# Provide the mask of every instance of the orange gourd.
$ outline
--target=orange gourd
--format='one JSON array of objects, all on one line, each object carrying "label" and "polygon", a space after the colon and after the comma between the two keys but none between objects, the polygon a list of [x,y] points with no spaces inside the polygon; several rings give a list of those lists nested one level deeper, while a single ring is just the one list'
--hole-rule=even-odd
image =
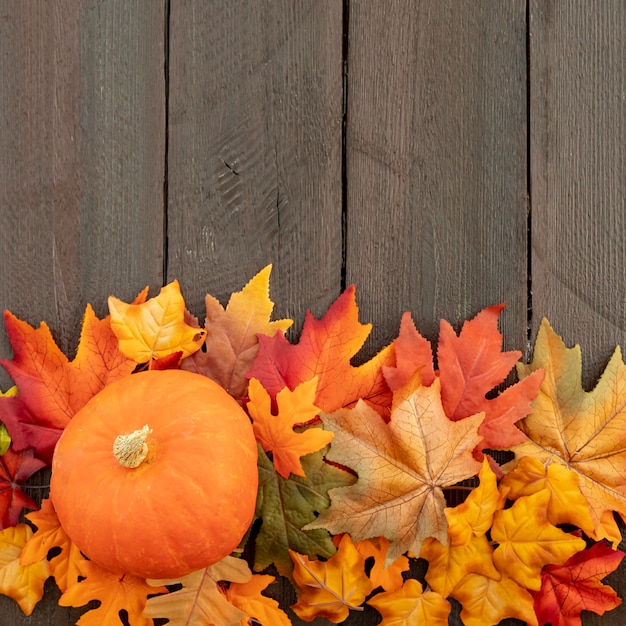
[{"label": "orange gourd", "polygon": [[218,384],[201,375],[179,370],[141,372],[128,376],[106,387],[90,400],[71,420],[57,444],[53,459],[50,495],[63,529],[86,556],[109,570],[149,578],[175,578],[212,564],[230,553],[237,547],[253,518],[258,483],[256,443],[248,416],[233,398]]}]

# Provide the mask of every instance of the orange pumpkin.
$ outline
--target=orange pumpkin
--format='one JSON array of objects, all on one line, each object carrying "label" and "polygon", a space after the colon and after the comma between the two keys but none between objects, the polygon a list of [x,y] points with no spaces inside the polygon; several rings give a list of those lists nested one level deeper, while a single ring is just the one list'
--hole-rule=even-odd
[{"label": "orange pumpkin", "polygon": [[64,530],[86,556],[109,570],[149,578],[175,578],[217,562],[237,547],[253,518],[258,483],[256,443],[248,416],[234,399],[218,384],[201,375],[178,370],[144,372],[128,376],[106,387],[90,400],[71,420],[57,444],[53,458],[50,496]]}]

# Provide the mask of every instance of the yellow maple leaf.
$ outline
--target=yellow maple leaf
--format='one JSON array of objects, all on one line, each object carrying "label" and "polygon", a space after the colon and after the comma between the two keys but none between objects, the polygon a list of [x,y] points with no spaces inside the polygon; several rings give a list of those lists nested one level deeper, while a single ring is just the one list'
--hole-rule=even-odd
[{"label": "yellow maple leaf", "polygon": [[431,626],[447,626],[449,622],[448,618],[451,608],[450,603],[438,593],[431,591],[423,592],[421,583],[414,579],[407,579],[399,590],[391,592],[382,592],[371,598],[367,603],[375,608],[383,618],[379,626],[412,626],[420,624]]},{"label": "yellow maple leaf", "polygon": [[41,509],[26,515],[27,519],[37,527],[36,531],[29,539],[23,548],[20,561],[22,565],[28,565],[44,559],[52,548],[60,548],[61,552],[50,560],[50,569],[60,590],[64,592],[72,585],[76,583],[81,575],[80,565],[85,559],[78,548],[72,541],[61,526],[50,498],[42,500]]},{"label": "yellow maple leaf", "polygon": [[179,579],[157,580],[149,580],[148,583],[155,586],[181,584],[183,588],[174,592],[149,599],[143,613],[144,617],[157,618],[167,618],[169,626],[186,626],[190,624],[197,626],[240,626],[243,620],[248,618],[245,612],[233,605],[222,592],[218,584],[219,581],[245,583],[251,581],[252,573],[244,560],[228,556],[211,566],[191,573]]},{"label": "yellow maple leaf", "polygon": [[226,590],[225,594],[230,603],[245,613],[247,617],[242,619],[241,626],[248,626],[250,617],[261,624],[271,626],[291,626],[291,622],[285,612],[280,609],[277,601],[261,594],[264,589],[276,579],[272,575],[253,575],[248,582],[238,583],[231,583]]},{"label": "yellow maple leaf", "polygon": [[423,540],[431,536],[447,543],[447,523],[444,515],[445,501],[442,489],[475,475],[482,466],[472,457],[472,451],[480,440],[477,430],[482,422],[483,413],[454,422],[448,419],[442,408],[439,379],[435,380],[430,387],[422,387],[415,378],[395,394],[390,421],[387,425],[377,412],[361,401],[352,409],[342,409],[332,414],[322,415],[324,426],[335,433],[335,439],[326,458],[356,471],[358,479],[354,485],[330,490],[331,505],[304,529],[325,528],[334,534],[346,532],[356,541],[379,536],[387,537],[391,543],[387,555],[387,563],[391,563],[399,556],[409,551],[419,554]]},{"label": "yellow maple leaf", "polygon": [[464,502],[453,508],[448,508],[444,510],[448,524],[448,535],[452,544],[457,545],[464,545],[470,540],[471,536],[482,536],[490,529],[495,511],[503,508],[506,498],[506,493],[498,489],[497,478],[490,466],[486,457],[479,474],[479,485],[472,490]]},{"label": "yellow maple leaf", "polygon": [[582,360],[580,347],[568,348],[544,318],[541,324],[536,341],[532,363],[528,365],[518,364],[518,373],[522,379],[540,368],[545,369],[545,377],[530,415],[517,424],[527,436],[527,440],[512,448],[517,459],[504,468],[509,471],[523,456],[531,456],[543,463],[558,463],[575,472],[581,492],[587,501],[595,530],[594,539],[609,538],[616,546],[620,537],[618,529],[606,512],[617,511],[626,521],[626,370],[619,347],[614,353],[595,388],[587,393],[581,385]]},{"label": "yellow maple leaf", "polygon": [[246,406],[253,421],[253,429],[257,440],[266,452],[272,452],[274,465],[278,473],[285,479],[292,473],[299,476],[306,476],[300,461],[301,456],[315,452],[326,446],[333,438],[333,433],[317,428],[308,428],[300,432],[294,431],[294,426],[308,422],[316,418],[321,410],[314,404],[317,385],[317,376],[310,380],[299,385],[292,391],[288,388],[284,388],[275,396],[278,410],[276,415],[272,414],[270,396],[257,379],[251,379],[249,387],[249,402]]},{"label": "yellow maple leaf", "polygon": [[318,617],[323,617],[334,623],[339,623],[347,618],[350,610],[362,610],[361,606],[372,589],[372,584],[364,570],[364,560],[354,546],[349,536],[343,535],[338,550],[328,561],[311,561],[307,556],[299,554],[291,550],[289,552],[294,564],[293,577],[300,590],[298,602],[291,607],[300,618],[309,621]]},{"label": "yellow maple leaf", "polygon": [[581,492],[578,483],[578,476],[566,467],[558,463],[547,462],[543,464],[539,459],[532,457],[522,457],[515,469],[501,479],[500,487],[509,489],[507,497],[513,500],[547,489],[550,494],[547,507],[547,518],[554,525],[567,523],[578,527],[588,533],[594,533],[594,525],[590,515],[588,503]]},{"label": "yellow maple leaf", "polygon": [[451,595],[462,604],[461,619],[464,626],[484,626],[498,624],[505,618],[516,618],[526,622],[528,626],[537,626],[538,624],[534,609],[533,598],[529,592],[507,576],[502,576],[499,581],[477,574],[468,574],[455,589]]},{"label": "yellow maple leaf", "polygon": [[0,531],[0,593],[11,597],[17,602],[25,615],[31,615],[37,603],[43,596],[45,580],[50,576],[50,568],[45,558],[25,566],[20,564],[20,557],[23,547],[32,535],[32,529],[26,524],[22,523]]},{"label": "yellow maple leaf", "polygon": [[95,599],[101,601],[99,606],[84,613],[76,624],[80,626],[118,626],[120,621],[119,610],[127,610],[129,621],[134,626],[152,626],[152,620],[142,616],[148,595],[168,592],[165,586],[155,587],[148,585],[145,580],[128,574],[122,576],[109,572],[91,561],[86,560],[81,562],[79,566],[81,574],[84,578],[79,582],[72,585],[63,593],[58,602],[60,606],[82,607]]},{"label": "yellow maple leaf", "polygon": [[500,572],[508,576],[527,589],[537,590],[541,589],[541,571],[544,565],[550,564],[561,565],[576,553],[584,549],[586,545],[584,540],[561,530],[548,521],[546,511],[551,492],[545,489],[535,494],[522,497],[515,501],[512,508],[496,512],[490,536],[498,545],[493,556],[495,565]]},{"label": "yellow maple leaf", "polygon": [[112,328],[119,341],[119,350],[137,363],[146,363],[178,352],[182,353],[181,358],[185,358],[200,349],[207,331],[188,325],[185,320],[185,305],[178,281],[175,280],[162,288],[158,295],[140,304],[126,303],[112,296],[108,300]]},{"label": "yellow maple leaf", "polygon": [[212,295],[205,296],[206,318],[205,327],[207,332],[205,343],[206,351],[198,351],[181,363],[181,367],[207,376],[216,381],[238,400],[247,394],[248,381],[245,375],[250,369],[259,349],[258,335],[271,337],[280,331],[285,332],[294,322],[289,319],[270,321],[274,304],[269,297],[269,282],[272,265],[268,265],[247,283],[241,291],[232,294],[225,309]]},{"label": "yellow maple leaf", "polygon": [[444,597],[448,597],[455,587],[467,574],[474,573],[497,579],[501,577],[493,562],[493,549],[486,536],[476,536],[472,535],[465,544],[461,545],[450,542],[446,545],[433,538],[427,538],[424,542],[419,557],[428,561],[429,566],[425,578],[430,587]]}]

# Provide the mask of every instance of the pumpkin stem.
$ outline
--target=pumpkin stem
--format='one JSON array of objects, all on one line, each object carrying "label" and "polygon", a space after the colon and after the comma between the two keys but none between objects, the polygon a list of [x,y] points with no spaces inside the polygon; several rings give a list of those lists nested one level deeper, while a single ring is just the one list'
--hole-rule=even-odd
[{"label": "pumpkin stem", "polygon": [[138,467],[144,460],[148,453],[148,446],[145,440],[152,431],[147,424],[132,433],[118,436],[115,440],[113,446],[113,454],[122,466],[131,469]]}]

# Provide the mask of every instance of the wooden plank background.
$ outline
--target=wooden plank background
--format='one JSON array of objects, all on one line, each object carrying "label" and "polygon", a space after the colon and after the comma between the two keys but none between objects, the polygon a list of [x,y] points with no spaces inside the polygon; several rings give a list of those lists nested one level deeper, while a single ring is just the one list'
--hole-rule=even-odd
[{"label": "wooden plank background", "polygon": [[[625,344],[626,314],[626,188],[626,10],[621,0],[405,0],[256,0],[139,0],[4,1],[0,9],[0,305],[33,324],[46,320],[62,348],[71,355],[77,341],[81,315],[88,301],[103,315],[108,294],[128,299],[148,283],[153,289],[178,277],[191,310],[202,318],[203,295],[209,291],[223,302],[265,264],[273,262],[272,291],[278,317],[294,317],[298,330],[306,308],[319,316],[347,284],[355,283],[363,321],[375,324],[363,360],[395,338],[402,311],[411,310],[422,333],[434,340],[441,316],[458,325],[486,305],[507,301],[502,324],[506,348],[528,351],[541,318],[546,315],[567,343],[579,342],[583,349],[585,385],[591,387],[617,344]],[[71,626],[81,611],[56,607],[57,595],[51,586],[31,618],[25,618],[10,598],[0,597],[0,624]],[[585,616],[586,625],[626,622],[625,607],[605,617]],[[380,621],[375,611],[352,615],[345,624],[374,625]],[[295,600],[288,586],[274,588],[284,607]],[[626,598],[626,575],[608,578]],[[0,357],[11,356],[2,332]],[[11,381],[2,373],[0,387],[6,389]]]}]

